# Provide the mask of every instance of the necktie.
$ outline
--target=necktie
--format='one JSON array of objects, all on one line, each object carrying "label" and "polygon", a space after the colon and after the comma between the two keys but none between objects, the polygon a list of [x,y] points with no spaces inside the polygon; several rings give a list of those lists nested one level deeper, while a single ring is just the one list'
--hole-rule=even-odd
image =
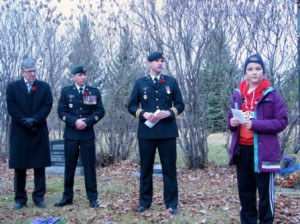
[{"label": "necktie", "polygon": [[26,85],[27,85],[28,93],[30,93],[32,85],[30,82],[27,82]]},{"label": "necktie", "polygon": [[79,89],[79,93],[82,98],[83,92],[83,88],[81,86]]},{"label": "necktie", "polygon": [[158,80],[156,76],[154,79],[155,86],[158,86]]}]

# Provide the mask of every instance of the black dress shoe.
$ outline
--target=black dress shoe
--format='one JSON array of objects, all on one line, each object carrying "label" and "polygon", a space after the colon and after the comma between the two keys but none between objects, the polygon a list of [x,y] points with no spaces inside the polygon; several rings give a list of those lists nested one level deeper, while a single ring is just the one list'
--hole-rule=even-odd
[{"label": "black dress shoe", "polygon": [[58,207],[62,207],[69,204],[73,204],[73,199],[63,199],[65,198],[62,199],[58,202],[55,203],[55,206]]},{"label": "black dress shoe", "polygon": [[95,201],[90,201],[90,206],[93,208],[98,208],[99,206],[99,204],[97,200],[93,200]]},{"label": "black dress shoe", "polygon": [[40,208],[46,208],[46,205],[44,201],[38,201],[40,202],[35,202],[35,205]]},{"label": "black dress shoe", "polygon": [[141,206],[137,208],[137,212],[141,213],[147,210],[148,209],[150,208],[148,207]]},{"label": "black dress shoe", "polygon": [[19,202],[15,203],[14,208],[16,210],[21,209],[26,206],[26,203],[17,203]]},{"label": "black dress shoe", "polygon": [[178,209],[176,208],[171,208],[171,206],[168,210],[170,211],[168,212],[174,215],[178,214]]}]

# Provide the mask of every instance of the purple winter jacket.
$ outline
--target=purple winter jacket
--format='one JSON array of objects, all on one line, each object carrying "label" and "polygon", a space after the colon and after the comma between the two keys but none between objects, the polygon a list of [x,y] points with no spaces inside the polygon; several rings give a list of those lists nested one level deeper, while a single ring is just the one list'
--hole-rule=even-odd
[{"label": "purple winter jacket", "polygon": [[[274,172],[280,170],[281,152],[278,134],[285,129],[288,123],[287,110],[284,102],[279,93],[275,91],[272,87],[269,87],[264,90],[262,97],[258,100],[256,108],[254,112],[254,117],[252,121],[252,129],[254,132],[254,172]],[[227,118],[227,126],[232,133],[229,165],[235,165],[234,156],[239,153],[239,127],[230,127],[230,120],[232,116],[231,110]],[[235,89],[232,96],[232,101],[231,108],[240,109],[242,102],[241,94],[239,89]]]}]

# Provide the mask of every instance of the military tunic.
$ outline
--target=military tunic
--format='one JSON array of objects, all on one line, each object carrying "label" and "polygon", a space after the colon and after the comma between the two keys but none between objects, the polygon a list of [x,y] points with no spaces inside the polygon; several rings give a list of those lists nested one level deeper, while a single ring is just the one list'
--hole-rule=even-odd
[{"label": "military tunic", "polygon": [[[104,117],[105,112],[101,98],[100,93],[98,89],[87,85],[83,93],[83,98],[88,97],[95,96],[95,99],[91,99],[89,102],[84,103],[82,98],[81,98],[77,89],[75,85],[73,85],[62,89],[57,111],[60,119],[66,123],[64,134],[64,138],[69,139],[77,140],[81,140],[94,139],[95,135],[93,126],[102,118]],[[87,128],[83,130],[76,130],[75,127],[76,120],[80,118],[84,118],[87,125]],[[97,100],[94,102],[91,100]]]},{"label": "military tunic", "polygon": [[[160,139],[173,138],[178,137],[178,130],[176,121],[176,117],[184,111],[184,105],[182,95],[176,79],[170,76],[165,75],[161,75],[158,85],[156,86],[153,82],[150,75],[137,80],[132,91],[131,98],[130,96],[128,109],[131,114],[139,119],[139,123],[137,137],[145,139]],[[171,116],[165,119],[161,120],[152,128],[147,127],[144,123],[146,121],[143,116],[145,112],[154,112],[159,109],[160,110],[167,110],[171,112]]]}]

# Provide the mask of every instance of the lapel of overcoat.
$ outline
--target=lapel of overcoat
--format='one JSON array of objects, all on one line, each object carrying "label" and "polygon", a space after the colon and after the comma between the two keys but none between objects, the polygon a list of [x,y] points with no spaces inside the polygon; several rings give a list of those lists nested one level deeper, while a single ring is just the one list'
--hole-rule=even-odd
[{"label": "lapel of overcoat", "polygon": [[24,80],[25,79],[21,79],[18,84],[19,85],[19,89],[21,89],[21,93],[22,92],[26,95],[28,96],[29,95],[26,84]]}]

